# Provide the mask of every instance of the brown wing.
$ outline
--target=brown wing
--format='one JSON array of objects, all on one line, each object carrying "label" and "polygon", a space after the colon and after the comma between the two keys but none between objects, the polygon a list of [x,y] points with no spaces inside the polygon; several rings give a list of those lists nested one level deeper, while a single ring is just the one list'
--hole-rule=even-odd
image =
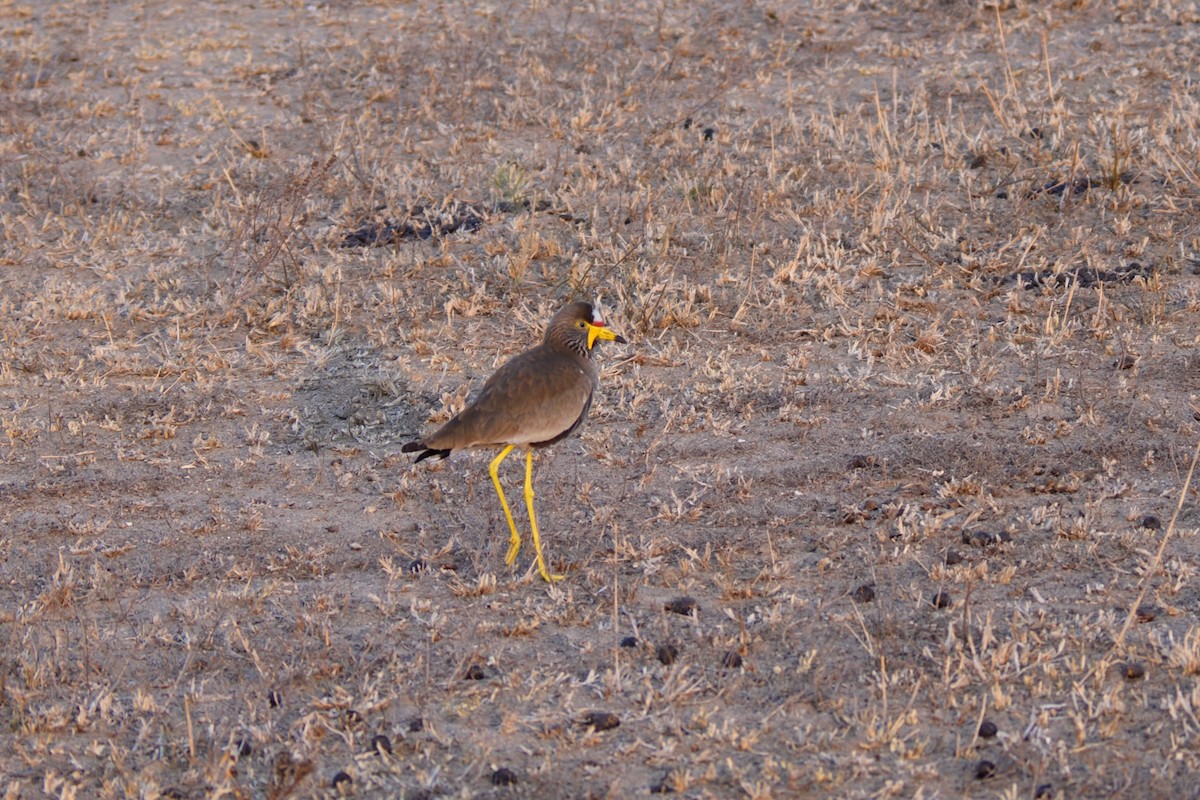
[{"label": "brown wing", "polygon": [[509,445],[545,445],[557,441],[576,429],[586,415],[596,383],[596,369],[589,359],[564,352],[539,347],[515,357],[491,376],[474,402],[437,432],[421,441],[424,448],[438,450]]}]

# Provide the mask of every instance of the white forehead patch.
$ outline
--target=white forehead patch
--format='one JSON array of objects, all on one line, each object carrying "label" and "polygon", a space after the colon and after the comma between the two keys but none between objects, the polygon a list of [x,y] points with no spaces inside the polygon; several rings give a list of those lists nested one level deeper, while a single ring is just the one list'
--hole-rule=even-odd
[{"label": "white forehead patch", "polygon": [[604,326],[604,324],[600,311],[597,307],[593,306],[592,309],[592,324],[599,326]]}]

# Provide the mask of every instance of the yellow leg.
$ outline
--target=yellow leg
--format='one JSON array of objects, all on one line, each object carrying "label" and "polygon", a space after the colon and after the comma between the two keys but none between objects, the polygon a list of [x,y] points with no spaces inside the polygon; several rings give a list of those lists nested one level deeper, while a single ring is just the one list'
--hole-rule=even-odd
[{"label": "yellow leg", "polygon": [[548,572],[544,561],[540,545],[533,502],[532,465],[532,450],[527,450],[526,457],[526,469],[525,496],[531,529],[532,538],[535,550],[537,566],[540,574],[545,581],[552,582],[564,579],[562,575],[555,575]]},{"label": "yellow leg", "polygon": [[511,533],[510,546],[505,559],[507,565],[513,565],[520,548],[521,540],[516,528],[512,515],[499,481],[498,470],[500,464],[513,449],[514,445],[509,445],[503,449],[495,459],[490,463],[489,471],[507,520]]}]

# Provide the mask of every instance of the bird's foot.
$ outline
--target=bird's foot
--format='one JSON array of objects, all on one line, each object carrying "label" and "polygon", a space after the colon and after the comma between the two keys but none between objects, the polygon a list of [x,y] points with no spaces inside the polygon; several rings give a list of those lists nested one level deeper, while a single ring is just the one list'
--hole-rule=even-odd
[{"label": "bird's foot", "polygon": [[565,575],[549,573],[543,561],[539,558],[537,561],[537,565],[539,573],[544,580],[549,583],[554,583],[563,580]]}]

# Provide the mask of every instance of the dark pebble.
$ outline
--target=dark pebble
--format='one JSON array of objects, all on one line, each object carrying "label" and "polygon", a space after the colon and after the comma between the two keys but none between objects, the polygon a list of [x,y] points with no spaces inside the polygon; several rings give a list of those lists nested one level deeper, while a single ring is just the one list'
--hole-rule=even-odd
[{"label": "dark pebble", "polygon": [[1005,543],[1011,541],[1011,535],[1006,531],[964,531],[962,535],[963,544],[979,547],[989,547]]},{"label": "dark pebble", "polygon": [[478,664],[473,664],[464,672],[464,680],[472,680],[476,681],[486,679],[487,675],[483,667]]},{"label": "dark pebble", "polygon": [[1122,669],[1123,676],[1128,680],[1139,680],[1144,678],[1146,673],[1145,666],[1138,662],[1131,662],[1124,665]]},{"label": "dark pebble", "polygon": [[583,723],[593,728],[597,731],[605,731],[613,729],[620,725],[620,720],[618,716],[610,712],[602,711],[591,711],[584,715]]},{"label": "dark pebble", "polygon": [[665,610],[682,615],[688,615],[697,616],[700,609],[698,602],[694,598],[687,596],[683,596],[672,600],[665,605]]},{"label": "dark pebble", "polygon": [[182,800],[185,796],[184,792],[177,787],[170,786],[165,788],[160,791],[159,796],[168,800]]},{"label": "dark pebble", "polygon": [[978,733],[979,737],[985,739],[990,739],[996,736],[998,731],[996,724],[989,720],[985,720],[980,723]]},{"label": "dark pebble", "polygon": [[416,717],[411,719],[408,725],[409,732],[415,733],[424,731],[425,727],[424,721],[422,717]]},{"label": "dark pebble", "polygon": [[493,786],[512,786],[518,784],[518,777],[514,771],[505,767],[501,767],[493,772],[491,778],[491,782]]},{"label": "dark pebble", "polygon": [[1139,622],[1146,623],[1153,621],[1161,613],[1161,609],[1157,606],[1150,604],[1142,604],[1136,610],[1136,617]]},{"label": "dark pebble", "polygon": [[382,734],[376,734],[371,741],[371,749],[376,752],[381,754],[385,753],[389,755],[393,753],[393,747],[389,737]]},{"label": "dark pebble", "polygon": [[252,746],[249,740],[242,738],[237,740],[235,744],[236,746],[235,753],[238,758],[243,758],[252,754]]},{"label": "dark pebble", "polygon": [[271,690],[268,694],[268,703],[271,708],[279,708],[282,704],[282,696],[277,690]]},{"label": "dark pebble", "polygon": [[974,774],[975,778],[981,780],[990,778],[995,776],[997,770],[994,763],[986,759],[978,762],[975,767]]},{"label": "dark pebble", "polygon": [[654,794],[671,794],[675,792],[675,789],[673,783],[669,777],[665,776],[660,782],[649,787],[649,793]]},{"label": "dark pebble", "polygon": [[944,591],[939,591],[932,596],[931,603],[935,608],[941,609],[949,607],[952,602],[950,594]]},{"label": "dark pebble", "polygon": [[1160,530],[1162,526],[1161,520],[1156,515],[1146,515],[1141,519],[1140,524],[1142,528],[1149,530]]},{"label": "dark pebble", "polygon": [[407,568],[409,573],[415,575],[427,571],[427,565],[425,561],[419,558],[417,558],[410,562]]},{"label": "dark pebble", "polygon": [[976,154],[969,163],[969,169],[979,169],[987,165],[987,158],[986,154]]},{"label": "dark pebble", "polygon": [[1088,177],[1082,177],[1073,179],[1051,179],[1029,193],[1031,197],[1041,193],[1045,193],[1055,196],[1062,196],[1066,194],[1082,194],[1100,183]]},{"label": "dark pebble", "polygon": [[1136,357],[1131,354],[1125,354],[1114,363],[1114,368],[1121,370],[1126,370],[1131,369],[1136,365],[1137,361]]},{"label": "dark pebble", "polygon": [[710,141],[714,138],[715,134],[715,129],[711,127],[707,127],[703,129],[702,135],[705,141]]},{"label": "dark pebble", "polygon": [[876,593],[874,587],[870,584],[863,584],[856,588],[853,592],[851,596],[854,601],[858,603],[867,603],[871,602],[875,599]]},{"label": "dark pebble", "polygon": [[1035,800],[1047,800],[1053,797],[1053,789],[1052,784],[1046,783],[1038,786],[1035,790],[1034,796]]},{"label": "dark pebble", "polygon": [[953,566],[963,562],[964,558],[962,554],[955,550],[951,549],[947,551],[945,558],[945,564],[948,566]]},{"label": "dark pebble", "polygon": [[678,647],[670,643],[661,645],[656,648],[656,657],[663,665],[671,665],[677,660],[679,653]]},{"label": "dark pebble", "polygon": [[348,788],[352,783],[352,778],[346,771],[340,771],[335,774],[331,780],[331,785],[336,789],[343,785],[344,785]]},{"label": "dark pebble", "polygon": [[743,658],[737,651],[727,651],[722,658],[722,666],[731,669],[736,669],[743,666]]},{"label": "dark pebble", "polygon": [[683,121],[682,126],[685,129],[690,129],[693,124],[693,119],[689,116]]},{"label": "dark pebble", "polygon": [[848,465],[848,469],[855,470],[868,468],[871,464],[871,460],[868,456],[860,454],[855,454],[849,460]]},{"label": "dark pebble", "polygon": [[634,636],[626,636],[620,640],[620,646],[624,648],[635,648],[639,646],[639,640]]},{"label": "dark pebble", "polygon": [[1007,190],[998,190],[995,195],[996,199],[1008,199],[1009,196]]}]

